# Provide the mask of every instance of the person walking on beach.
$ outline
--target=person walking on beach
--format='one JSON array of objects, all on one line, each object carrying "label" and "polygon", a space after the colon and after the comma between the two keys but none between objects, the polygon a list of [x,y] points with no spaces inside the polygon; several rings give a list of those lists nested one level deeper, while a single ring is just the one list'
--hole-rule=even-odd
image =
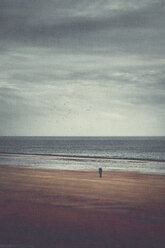
[{"label": "person walking on beach", "polygon": [[102,168],[99,168],[99,175],[101,179],[102,177]]}]

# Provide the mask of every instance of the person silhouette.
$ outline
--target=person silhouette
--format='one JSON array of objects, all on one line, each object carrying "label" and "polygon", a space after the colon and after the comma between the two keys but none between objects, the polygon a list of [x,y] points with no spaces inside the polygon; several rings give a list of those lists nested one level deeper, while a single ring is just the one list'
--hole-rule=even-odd
[{"label": "person silhouette", "polygon": [[99,175],[101,179],[102,177],[102,168],[99,168]]}]

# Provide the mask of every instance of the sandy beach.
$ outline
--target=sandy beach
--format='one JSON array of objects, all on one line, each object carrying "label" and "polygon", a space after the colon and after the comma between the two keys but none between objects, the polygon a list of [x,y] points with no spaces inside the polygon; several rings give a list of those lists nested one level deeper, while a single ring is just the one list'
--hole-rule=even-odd
[{"label": "sandy beach", "polygon": [[82,248],[94,247],[121,248],[163,248],[165,245],[165,175],[144,174],[129,172],[123,172],[115,171],[103,172],[103,178],[98,178],[98,171],[78,171],[46,170],[25,168],[3,167],[0,168],[0,247],[29,247]]}]

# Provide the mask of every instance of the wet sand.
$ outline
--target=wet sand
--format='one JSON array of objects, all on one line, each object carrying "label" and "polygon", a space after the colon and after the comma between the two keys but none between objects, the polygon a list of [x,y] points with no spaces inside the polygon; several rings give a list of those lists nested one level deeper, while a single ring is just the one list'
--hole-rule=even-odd
[{"label": "wet sand", "polygon": [[98,178],[98,172],[92,171],[87,172],[77,171],[47,170],[25,168],[1,167],[0,170],[0,247],[9,247],[9,245],[15,245],[15,247],[27,247],[84,248],[92,247],[99,248],[161,248],[165,248],[165,176],[127,172],[103,172],[103,178]]}]

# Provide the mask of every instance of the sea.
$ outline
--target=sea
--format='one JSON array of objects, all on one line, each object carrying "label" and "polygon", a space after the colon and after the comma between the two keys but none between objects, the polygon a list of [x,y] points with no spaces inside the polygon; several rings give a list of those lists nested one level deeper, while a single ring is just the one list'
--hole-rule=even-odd
[{"label": "sea", "polygon": [[144,173],[165,174],[165,137],[90,137],[45,137],[9,136],[0,136],[0,166],[30,167],[34,168],[72,170],[97,170],[101,167],[103,170],[108,171],[114,170],[131,171]]}]

